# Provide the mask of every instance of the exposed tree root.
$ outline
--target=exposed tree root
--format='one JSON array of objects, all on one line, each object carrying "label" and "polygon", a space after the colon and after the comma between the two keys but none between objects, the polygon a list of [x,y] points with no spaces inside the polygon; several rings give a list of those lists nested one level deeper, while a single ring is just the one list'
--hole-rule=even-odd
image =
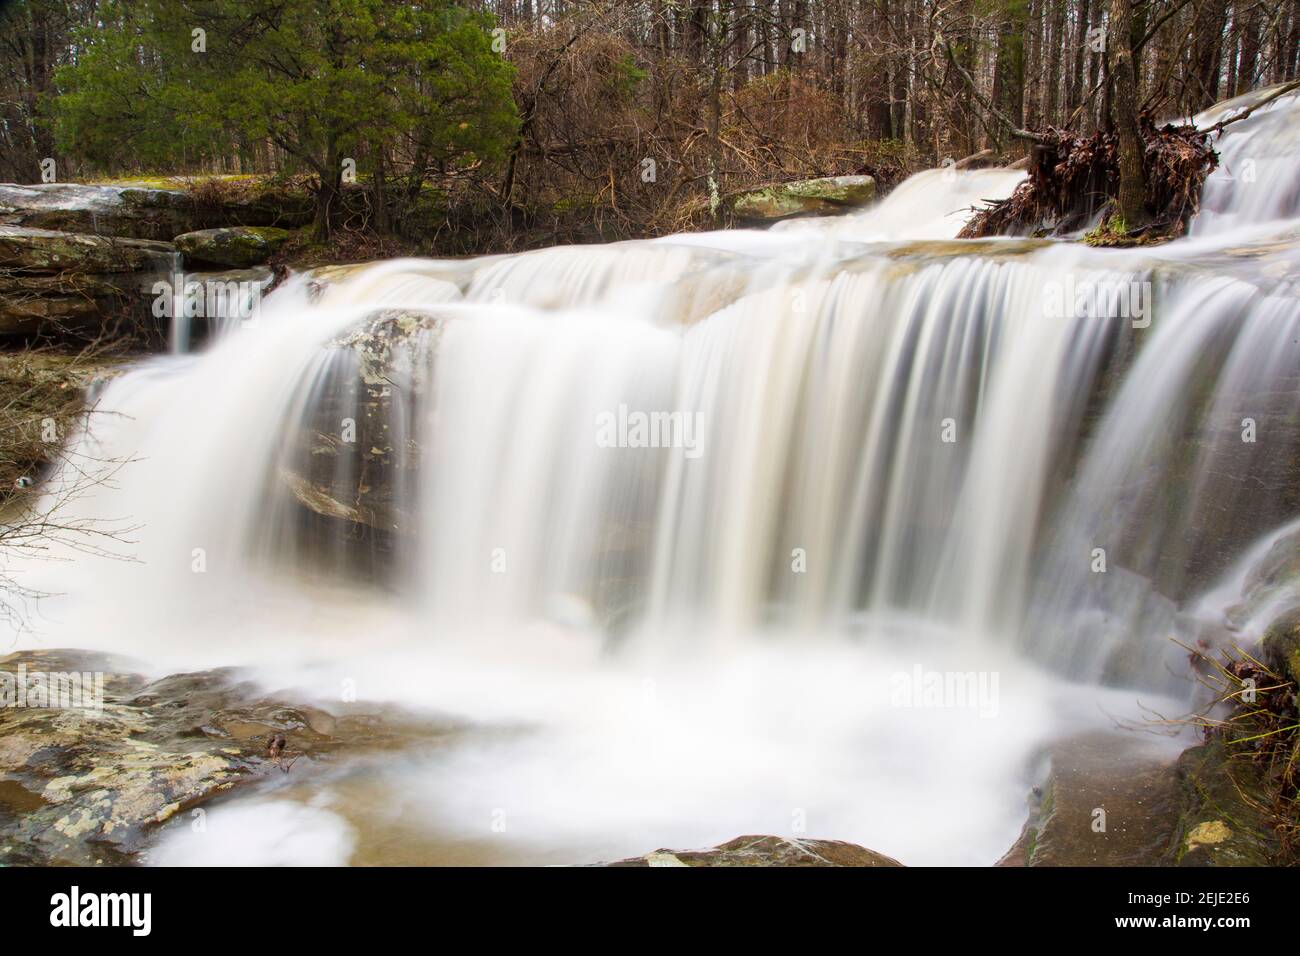
[{"label": "exposed tree root", "polygon": [[979,238],[1001,235],[1051,235],[1080,230],[1102,214],[1102,226],[1087,238],[1094,245],[1126,245],[1165,240],[1181,234],[1199,207],[1201,188],[1207,175],[1219,164],[1209,135],[1189,125],[1170,124],[1157,128],[1146,113],[1140,117],[1147,185],[1146,207],[1151,221],[1139,230],[1129,230],[1108,212],[1118,193],[1119,176],[1117,136],[1101,130],[1085,138],[1055,126],[1040,133],[1029,165],[1029,178],[1009,197],[976,212],[961,233],[959,238]]}]

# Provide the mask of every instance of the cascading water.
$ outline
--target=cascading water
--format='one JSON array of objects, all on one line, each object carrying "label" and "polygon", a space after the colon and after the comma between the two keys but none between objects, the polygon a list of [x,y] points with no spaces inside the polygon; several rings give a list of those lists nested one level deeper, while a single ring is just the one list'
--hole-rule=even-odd
[{"label": "cascading water", "polygon": [[[392,700],[480,727],[454,748],[414,749],[400,769],[335,784],[336,827],[361,831],[359,859],[402,860],[373,846],[410,841],[459,858],[569,861],[790,829],[858,841],[911,862],[989,863],[1015,838],[1028,757],[1041,742],[1160,692],[1184,701],[1193,691],[1175,636],[1214,641],[1227,635],[1248,559],[1300,513],[1296,476],[1300,310],[1295,198],[1260,199],[1235,171],[1259,150],[1261,174],[1294,184],[1300,165],[1273,156],[1294,129],[1294,103],[1277,103],[1227,132],[1193,237],[1151,250],[1118,252],[1036,240],[952,241],[972,203],[1009,194],[1018,172],[922,172],[870,210],[836,220],[455,262],[398,261],[295,277],[270,296],[255,323],[229,330],[201,354],[156,359],[111,384],[77,451],[81,460],[117,463],[112,480],[62,502],[56,477],[46,503],[100,527],[136,527],[122,562],[74,553],[70,564],[20,566],[26,584],[51,593],[23,641],[134,653],[155,666],[254,664],[263,680],[329,701],[343,679],[365,700]],[[979,711],[897,706],[897,679],[921,670],[995,675],[999,691]],[[183,842],[162,858],[188,860]]]}]

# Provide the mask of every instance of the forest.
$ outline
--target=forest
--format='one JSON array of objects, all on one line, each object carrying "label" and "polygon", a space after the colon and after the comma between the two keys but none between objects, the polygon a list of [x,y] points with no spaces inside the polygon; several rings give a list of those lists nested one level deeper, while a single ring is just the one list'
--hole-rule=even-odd
[{"label": "forest", "polygon": [[[1034,144],[1025,131],[1122,132],[1143,116],[1159,121],[1181,118],[1257,86],[1295,80],[1300,42],[1300,1],[1224,0],[509,0],[463,5],[412,5],[373,0],[16,0],[8,5],[0,57],[0,181],[40,182],[45,159],[59,181],[166,173],[270,174],[302,178],[317,198],[319,237],[336,228],[453,242],[451,251],[489,251],[560,241],[590,241],[653,235],[709,224],[727,194],[758,183],[867,172],[886,189],[912,172],[979,154],[1004,162],[1023,157]],[[355,183],[353,203],[335,197]]]}]

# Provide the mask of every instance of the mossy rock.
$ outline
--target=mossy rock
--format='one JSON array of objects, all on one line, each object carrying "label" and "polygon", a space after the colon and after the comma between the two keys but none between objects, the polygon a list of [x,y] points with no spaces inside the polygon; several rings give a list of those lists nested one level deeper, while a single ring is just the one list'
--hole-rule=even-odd
[{"label": "mossy rock", "polygon": [[113,238],[24,227],[0,226],[0,268],[10,268],[30,272],[63,273],[73,272],[94,274],[135,272],[150,269],[166,269],[170,265],[173,247],[165,243],[143,240]]},{"label": "mossy rock", "polygon": [[265,263],[289,238],[288,230],[271,227],[237,226],[184,233],[175,238],[175,245],[185,257],[186,261],[244,269]]},{"label": "mossy rock", "polygon": [[1170,861],[1180,866],[1260,866],[1277,865],[1280,847],[1267,814],[1258,807],[1269,804],[1267,788],[1253,765],[1248,761],[1232,760],[1223,741],[1218,739],[1185,751],[1179,758],[1176,769],[1184,794],[1184,812],[1170,850]]},{"label": "mossy rock", "polygon": [[1300,687],[1300,608],[1288,612],[1273,622],[1266,631],[1262,644],[1264,662]]},{"label": "mossy rock", "polygon": [[732,194],[724,199],[724,204],[737,219],[752,221],[774,221],[800,215],[821,215],[838,213],[870,202],[876,197],[876,184],[872,177],[863,175],[832,177],[769,185]]}]

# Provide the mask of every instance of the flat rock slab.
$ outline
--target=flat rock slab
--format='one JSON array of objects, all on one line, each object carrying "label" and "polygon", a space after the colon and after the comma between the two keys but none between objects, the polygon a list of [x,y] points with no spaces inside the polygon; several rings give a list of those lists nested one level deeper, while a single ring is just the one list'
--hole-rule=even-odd
[{"label": "flat rock slab", "polygon": [[[275,699],[232,669],[177,674],[152,681],[133,671],[131,663],[87,651],[31,651],[0,657],[0,687],[7,699],[0,708],[0,865],[82,865],[131,863],[164,822],[225,793],[289,771],[301,778],[339,750],[383,749],[391,746],[401,720],[387,721],[384,714],[353,712],[336,714]],[[30,687],[39,673],[53,687],[52,675],[102,675],[102,707],[15,705],[14,690],[20,673]],[[280,758],[267,753],[268,735],[282,733],[288,741]]]},{"label": "flat rock slab", "polygon": [[192,227],[193,202],[185,191],[176,190],[70,183],[51,183],[30,185],[0,184],[0,223],[46,229],[154,240],[169,240],[178,232]]},{"label": "flat rock slab", "polygon": [[660,867],[677,866],[700,867],[902,867],[898,861],[855,844],[836,840],[790,839],[774,836],[742,836],[710,849],[684,851],[661,849],[645,855],[600,865],[615,867]]},{"label": "flat rock slab", "polygon": [[49,273],[71,272],[92,274],[127,273],[153,269],[169,269],[175,250],[171,244],[146,240],[128,239],[17,226],[0,226],[0,269],[14,269],[26,272]]}]

